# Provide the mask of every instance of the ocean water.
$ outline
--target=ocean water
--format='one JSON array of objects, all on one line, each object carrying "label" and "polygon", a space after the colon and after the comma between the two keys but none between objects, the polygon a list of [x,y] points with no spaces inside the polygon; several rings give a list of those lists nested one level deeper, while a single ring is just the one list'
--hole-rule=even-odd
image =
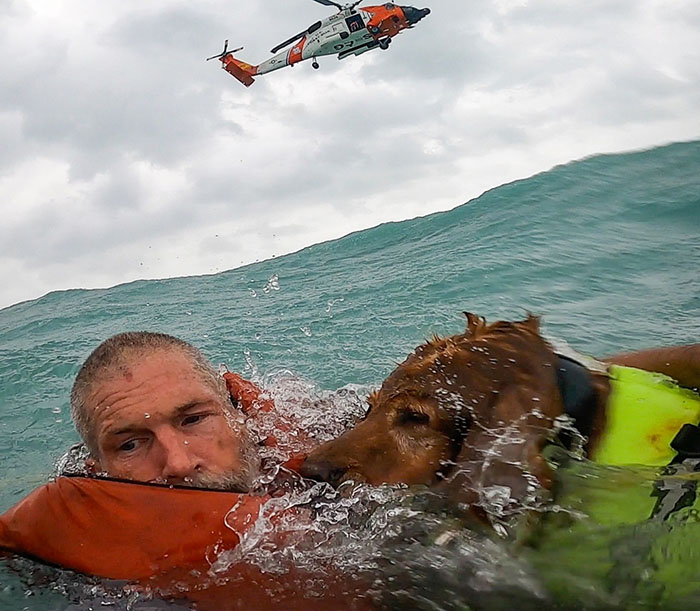
[{"label": "ocean water", "polygon": [[[695,140],[627,154],[601,155],[559,166],[543,173],[496,188],[450,211],[370,229],[288,255],[215,275],[154,281],[139,281],[103,290],[66,290],[0,310],[0,512],[49,478],[56,462],[77,439],[70,421],[67,394],[82,361],[101,340],[119,331],[144,329],[175,334],[199,346],[214,363],[222,362],[269,387],[293,377],[313,396],[345,388],[368,389],[376,385],[416,346],[432,334],[461,332],[465,309],[491,320],[521,318],[527,310],[542,316],[545,334],[588,354],[602,356],[623,350],[700,341],[700,142]],[[0,608],[88,608],[95,602],[84,590],[72,591],[69,578],[22,576],[17,567],[0,566]],[[532,571],[538,587],[524,588],[521,602],[541,607],[541,592],[558,579],[562,590],[598,593],[586,607],[584,594],[574,595],[581,608],[627,608],[632,604],[663,600],[658,593],[618,592],[610,597],[596,577],[568,584],[565,572],[539,579],[548,562],[534,556],[522,574]],[[405,565],[414,602],[426,592],[425,550]],[[470,596],[453,590],[451,595],[427,595],[426,608],[459,608]],[[479,600],[474,608],[498,608],[498,596]],[[700,587],[676,604],[696,602]],[[408,609],[407,602],[397,599],[387,605]],[[453,577],[465,568],[455,564]]]}]

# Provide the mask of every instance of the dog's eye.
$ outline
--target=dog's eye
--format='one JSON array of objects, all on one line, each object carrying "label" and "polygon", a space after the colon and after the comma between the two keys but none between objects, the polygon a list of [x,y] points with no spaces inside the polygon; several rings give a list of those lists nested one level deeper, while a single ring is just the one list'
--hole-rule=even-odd
[{"label": "dog's eye", "polygon": [[423,412],[410,409],[400,409],[397,415],[398,424],[403,425],[427,425],[430,421],[430,416]]}]

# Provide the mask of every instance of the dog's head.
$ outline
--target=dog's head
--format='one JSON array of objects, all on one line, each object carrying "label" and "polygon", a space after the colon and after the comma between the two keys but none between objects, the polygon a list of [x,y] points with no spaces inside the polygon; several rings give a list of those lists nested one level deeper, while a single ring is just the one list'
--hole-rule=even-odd
[{"label": "dog's head", "polygon": [[539,319],[531,315],[519,322],[498,322],[488,325],[483,318],[467,313],[466,333],[441,339],[437,337],[419,347],[386,379],[381,388],[368,399],[370,408],[362,421],[338,438],[315,449],[301,468],[305,476],[337,484],[349,480],[372,483],[433,484],[449,476],[456,466],[463,467],[471,478],[477,477],[482,484],[496,481],[514,486],[521,476],[511,470],[512,465],[522,464],[547,487],[549,472],[540,454],[553,419],[563,411],[556,384],[555,355],[539,333]]}]

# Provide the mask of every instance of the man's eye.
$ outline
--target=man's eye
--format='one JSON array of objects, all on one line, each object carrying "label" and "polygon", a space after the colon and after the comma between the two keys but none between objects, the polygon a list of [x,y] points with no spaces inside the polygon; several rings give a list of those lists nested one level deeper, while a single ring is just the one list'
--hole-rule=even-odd
[{"label": "man's eye", "polygon": [[183,418],[182,423],[185,426],[199,423],[206,418],[209,414],[192,414],[194,415],[189,415]]},{"label": "man's eye", "polygon": [[138,446],[138,440],[130,440],[117,447],[120,452],[128,453],[134,451]]},{"label": "man's eye", "polygon": [[397,415],[398,425],[428,425],[430,422],[430,416],[423,412],[411,409],[401,409]]}]

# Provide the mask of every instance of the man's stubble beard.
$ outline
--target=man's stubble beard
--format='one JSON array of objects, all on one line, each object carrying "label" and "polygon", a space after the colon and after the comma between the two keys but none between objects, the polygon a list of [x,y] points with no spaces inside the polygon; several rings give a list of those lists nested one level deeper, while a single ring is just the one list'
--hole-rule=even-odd
[{"label": "man's stubble beard", "polygon": [[236,492],[250,492],[255,488],[255,484],[261,474],[261,463],[256,444],[252,440],[247,431],[241,431],[241,442],[239,448],[239,462],[240,468],[234,472],[220,474],[200,473],[189,481],[185,481],[185,485],[201,488],[215,489]]}]

